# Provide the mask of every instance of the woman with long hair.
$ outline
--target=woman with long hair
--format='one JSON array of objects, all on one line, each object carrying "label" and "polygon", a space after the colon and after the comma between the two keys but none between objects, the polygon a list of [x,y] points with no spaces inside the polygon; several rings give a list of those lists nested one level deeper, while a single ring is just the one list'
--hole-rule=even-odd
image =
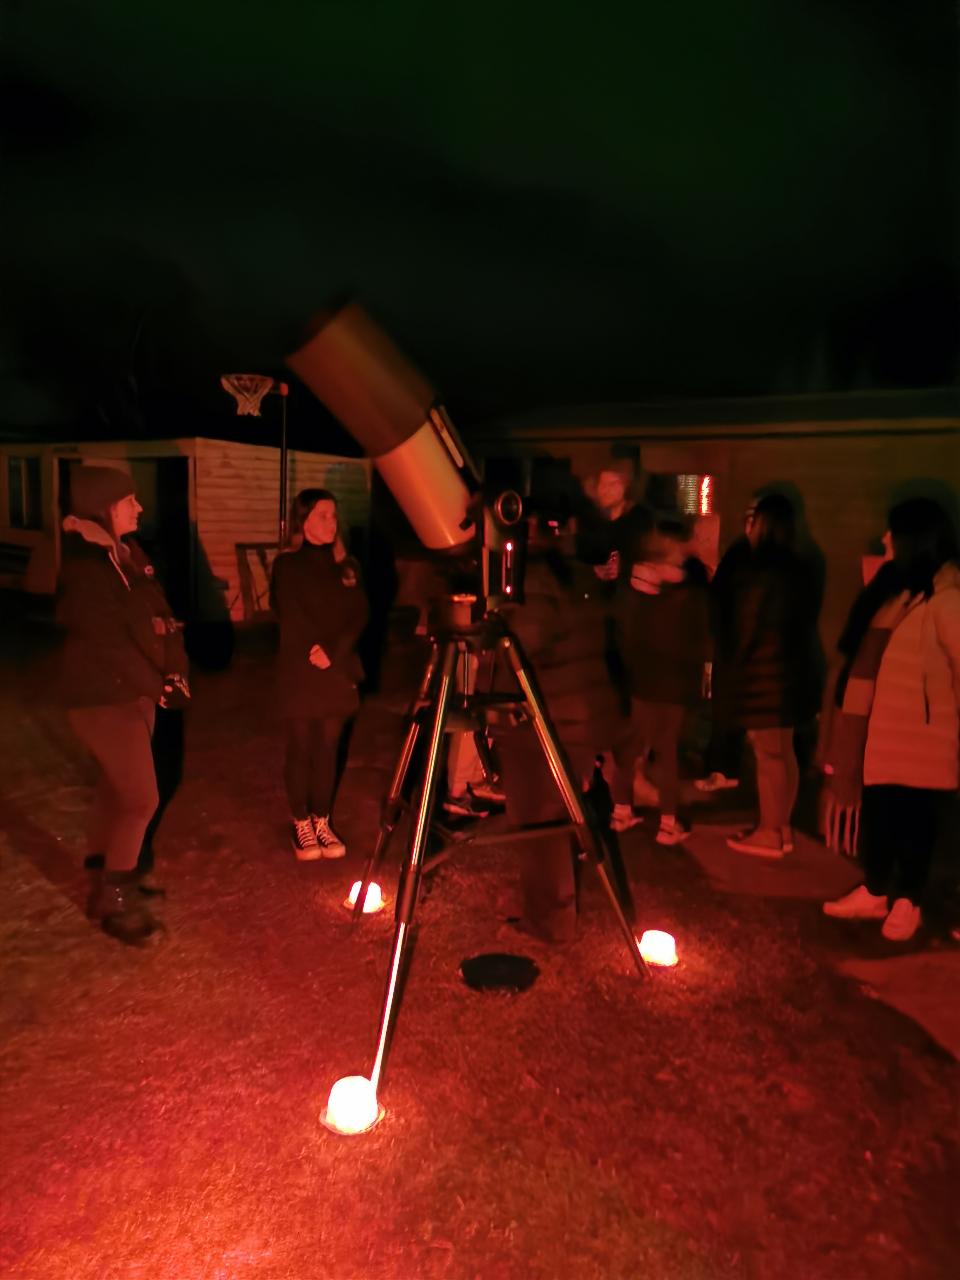
[{"label": "woman with long hair", "polygon": [[298,493],[291,507],[289,547],[278,555],[272,569],[270,601],[279,623],[279,711],[286,724],[285,783],[292,821],[292,845],[299,860],[342,857],[347,850],[331,824],[339,748],[348,724],[359,707],[358,686],[364,674],[355,648],[368,619],[368,602],[360,580],[359,564],[348,555],[340,534],[336,497],[328,489],[312,488]]},{"label": "woman with long hair", "polygon": [[921,904],[946,806],[960,783],[960,575],[956,535],[942,506],[927,498],[917,498],[898,504],[889,513],[886,543],[890,558],[856,602],[840,643],[845,662],[836,686],[832,733],[824,755],[829,813],[845,810],[850,824],[856,825],[865,882],[850,893],[823,906],[826,914],[841,919],[883,919],[881,934],[890,941],[908,941],[921,922]]},{"label": "woman with long hair", "polygon": [[109,466],[77,466],[71,473],[71,514],[63,521],[62,562],[58,600],[58,620],[66,632],[61,659],[62,692],[71,728],[98,763],[99,779],[89,833],[88,866],[95,870],[89,912],[111,936],[130,946],[142,943],[160,927],[145,906],[138,862],[145,833],[159,803],[151,741],[157,706],[181,705],[189,696],[181,632],[147,558],[133,537],[142,510],[129,475]]},{"label": "woman with long hair", "polygon": [[754,829],[730,838],[727,843],[735,852],[778,859],[793,848],[791,822],[799,785],[799,770],[794,747],[794,729],[814,717],[818,700],[811,669],[817,606],[813,580],[794,549],[795,519],[791,501],[780,493],[771,493],[759,499],[748,519],[746,529],[748,552],[733,570],[726,596],[727,618],[720,620],[717,660],[725,672],[724,709],[731,727],[744,729],[756,760],[759,821]]}]

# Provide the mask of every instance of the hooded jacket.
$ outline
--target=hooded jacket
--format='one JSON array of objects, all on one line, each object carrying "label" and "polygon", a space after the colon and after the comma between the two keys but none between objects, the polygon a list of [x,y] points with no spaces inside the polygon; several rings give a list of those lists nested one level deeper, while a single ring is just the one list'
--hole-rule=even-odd
[{"label": "hooded jacket", "polygon": [[166,675],[185,672],[186,664],[180,631],[148,559],[135,541],[117,544],[97,522],[69,515],[63,522],[62,562],[57,603],[57,619],[66,632],[60,663],[61,695],[67,707],[99,706],[135,701],[141,697],[160,700]]},{"label": "hooded jacket", "polygon": [[948,562],[935,574],[933,595],[912,605],[889,639],[878,673],[868,727],[864,766],[864,785],[894,785],[937,790],[955,790],[960,782],[960,578],[960,567]]}]

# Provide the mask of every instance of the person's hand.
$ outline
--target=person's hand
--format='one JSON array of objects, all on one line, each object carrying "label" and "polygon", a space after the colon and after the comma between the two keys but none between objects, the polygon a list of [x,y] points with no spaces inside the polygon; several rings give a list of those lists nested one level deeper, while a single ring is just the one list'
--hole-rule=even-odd
[{"label": "person's hand", "polygon": [[858,848],[860,817],[860,804],[845,804],[840,802],[827,786],[824,800],[822,816],[822,831],[827,847],[848,857],[856,857]]},{"label": "person's hand", "polygon": [[310,663],[321,670],[328,669],[331,665],[331,661],[323,648],[318,644],[314,644],[310,650],[309,655],[309,659]]},{"label": "person's hand", "polygon": [[619,576],[619,552],[613,551],[606,562],[602,565],[598,565],[594,566],[594,573],[601,581],[613,581]]}]

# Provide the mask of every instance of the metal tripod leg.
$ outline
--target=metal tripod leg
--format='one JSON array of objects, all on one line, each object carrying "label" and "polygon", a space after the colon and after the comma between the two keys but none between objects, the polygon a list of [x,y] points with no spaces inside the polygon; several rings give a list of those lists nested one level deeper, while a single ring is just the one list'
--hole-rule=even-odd
[{"label": "metal tripod leg", "polygon": [[639,944],[612,882],[604,855],[604,846],[582,803],[579,788],[572,777],[547,715],[546,708],[528,671],[525,659],[514,636],[507,634],[499,640],[498,647],[505,656],[519,685],[529,709],[532,724],[561,797],[576,831],[576,837],[583,853],[590,855],[640,976],[647,976],[650,972],[640,952]]},{"label": "metal tripod leg", "polygon": [[436,789],[438,769],[458,650],[457,642],[446,642],[439,660],[440,668],[430,740],[424,765],[422,787],[416,813],[409,851],[401,873],[395,913],[396,925],[380,1022],[376,1055],[370,1078],[375,1092],[378,1088],[398,1003],[399,987],[404,953],[418,897],[424,852],[426,847]]},{"label": "metal tripod leg", "polygon": [[387,795],[382,804],[380,825],[374,848],[365,865],[352,915],[352,923],[361,916],[369,885],[384,859],[391,838],[403,812],[402,798],[407,776],[421,728],[420,712],[430,703],[430,693],[442,658],[439,644],[434,642],[418,691],[408,711],[408,726]]}]

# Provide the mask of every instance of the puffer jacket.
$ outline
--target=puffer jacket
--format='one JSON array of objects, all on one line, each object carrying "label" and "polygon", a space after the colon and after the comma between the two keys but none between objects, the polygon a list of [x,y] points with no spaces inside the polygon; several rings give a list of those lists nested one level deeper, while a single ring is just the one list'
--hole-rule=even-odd
[{"label": "puffer jacket", "polygon": [[864,785],[893,785],[949,791],[960,786],[960,580],[960,567],[947,563],[936,573],[933,596],[916,604],[892,633],[880,666],[868,725],[864,767]]},{"label": "puffer jacket", "polygon": [[159,701],[167,674],[185,674],[186,662],[181,633],[146,555],[135,541],[125,542],[119,548],[98,523],[70,516],[65,520],[56,618],[66,633],[60,660],[61,697],[67,707],[99,706],[135,701],[141,697]]}]

